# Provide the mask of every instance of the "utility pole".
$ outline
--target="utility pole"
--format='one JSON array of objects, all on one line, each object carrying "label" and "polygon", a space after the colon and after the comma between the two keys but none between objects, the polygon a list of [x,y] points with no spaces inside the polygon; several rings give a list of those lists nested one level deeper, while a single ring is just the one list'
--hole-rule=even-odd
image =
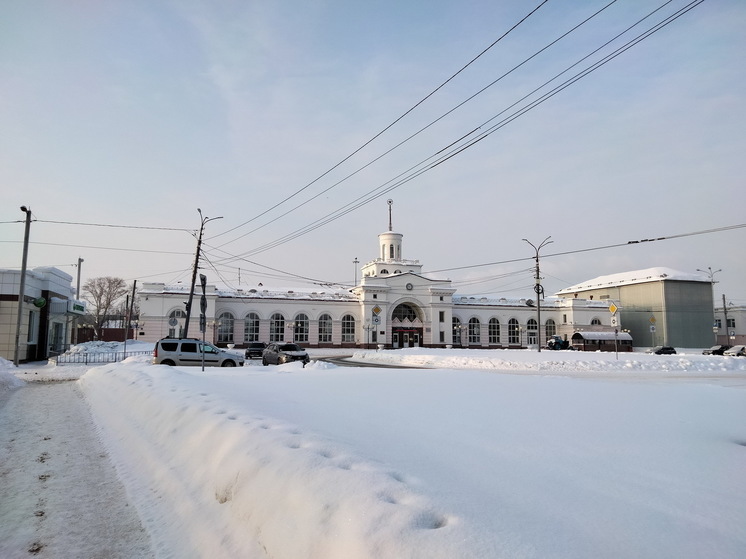
[{"label": "utility pole", "polygon": [[[80,286],[81,280],[81,266],[84,261],[83,259],[79,257],[77,263],[77,278],[76,293],[75,297],[77,301],[81,300]],[[77,345],[78,339],[78,316],[74,316],[72,323],[73,330],[71,338],[73,339],[73,343]]]},{"label": "utility pole", "polygon": [[[697,269],[698,272],[702,272],[708,274],[710,281],[712,290],[713,304],[713,320],[714,318],[714,284],[717,283],[714,279],[715,274],[723,270],[719,269],[714,272],[711,267],[708,267],[707,270]],[[715,339],[715,344],[717,344],[718,335],[717,333],[717,329],[713,327]],[[727,316],[726,318],[726,330],[727,328]],[[714,319],[713,321],[713,326],[715,326]]]},{"label": "utility pole", "polygon": [[541,352],[541,332],[542,328],[541,317],[541,300],[543,297],[544,290],[541,284],[539,254],[540,250],[545,246],[552,243],[551,236],[546,238],[537,246],[526,239],[522,239],[535,249],[535,284],[534,288],[537,298],[537,348],[538,352]]},{"label": "utility pole", "polygon": [[724,293],[722,296],[723,304],[723,308],[725,320],[725,324],[726,344],[728,344],[730,340],[730,337],[728,327],[728,315],[727,310],[726,297]]},{"label": "utility pole", "polygon": [[213,218],[204,217],[202,214],[201,209],[197,209],[200,216],[201,224],[199,232],[194,264],[189,296],[186,305],[186,317],[183,337],[187,338],[193,299],[201,249],[202,238],[205,224],[210,221],[218,219],[222,219],[222,216]]},{"label": "utility pole", "polygon": [[17,319],[15,337],[14,366],[18,368],[19,362],[20,332],[22,319],[23,305],[25,294],[25,284],[27,265],[28,250],[30,229],[31,213],[31,209],[21,205],[20,209],[26,214],[24,239],[20,283],[18,300]]}]

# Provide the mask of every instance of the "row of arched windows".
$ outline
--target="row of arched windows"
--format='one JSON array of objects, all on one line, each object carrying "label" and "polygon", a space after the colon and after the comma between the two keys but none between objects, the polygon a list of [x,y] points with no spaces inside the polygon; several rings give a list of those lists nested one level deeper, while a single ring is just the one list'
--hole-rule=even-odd
[{"label": "row of arched windows", "polygon": [[[281,342],[291,339],[297,343],[306,343],[313,342],[321,344],[332,343],[334,324],[331,315],[323,314],[318,318],[317,340],[310,340],[310,321],[308,315],[301,313],[296,314],[292,320],[287,320],[282,313],[274,313],[269,319],[269,342]],[[219,343],[236,343],[235,334],[235,324],[236,320],[232,313],[227,311],[218,315],[215,325],[215,341]],[[261,319],[257,313],[251,312],[243,319],[243,343],[260,341],[260,325]],[[339,325],[342,343],[348,343],[355,342],[355,319],[351,314],[347,314],[342,317]],[[180,324],[169,328],[169,337],[180,337],[184,327]],[[186,314],[181,310],[174,310],[168,317],[177,319],[184,318]]]},{"label": "row of arched windows", "polygon": [[[454,336],[454,343],[462,342],[461,336],[465,335],[469,344],[482,344],[482,325],[480,320],[475,317],[471,318],[465,327],[461,325],[461,321],[454,316],[453,320]],[[517,319],[512,318],[507,322],[507,343],[511,345],[522,344],[522,329]],[[492,345],[501,345],[501,322],[496,318],[491,318],[487,325],[487,344]],[[526,344],[537,344],[538,324],[535,319],[531,318],[526,322]],[[545,324],[545,334],[546,338],[556,335],[557,330],[555,321],[549,318]]]}]

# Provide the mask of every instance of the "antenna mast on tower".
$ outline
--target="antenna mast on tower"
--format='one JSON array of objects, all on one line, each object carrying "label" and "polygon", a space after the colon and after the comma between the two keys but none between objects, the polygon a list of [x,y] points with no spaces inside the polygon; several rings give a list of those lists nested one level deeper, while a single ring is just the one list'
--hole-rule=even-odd
[{"label": "antenna mast on tower", "polygon": [[388,198],[387,202],[389,206],[389,226],[388,230],[393,232],[392,223],[392,212],[393,200]]}]

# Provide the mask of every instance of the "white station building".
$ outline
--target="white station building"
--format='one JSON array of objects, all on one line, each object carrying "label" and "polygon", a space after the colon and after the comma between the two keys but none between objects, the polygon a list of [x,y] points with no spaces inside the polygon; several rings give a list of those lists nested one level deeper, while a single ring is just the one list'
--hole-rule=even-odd
[{"label": "white station building", "polygon": [[[609,312],[610,302],[574,297],[541,300],[539,324],[536,301],[529,298],[512,299],[483,296],[459,296],[448,279],[433,279],[423,276],[421,262],[404,258],[403,234],[393,231],[389,217],[389,230],[378,235],[375,258],[362,265],[359,285],[343,289],[277,289],[219,290],[213,285],[206,285],[206,339],[221,346],[244,347],[251,342],[293,341],[310,348],[346,348],[461,347],[494,349],[544,346],[552,336],[559,336],[580,348],[614,351],[617,341],[624,339],[622,350],[631,350],[631,337],[622,331],[617,316]],[[138,334],[140,340],[153,341],[166,337],[183,337],[185,332],[185,303],[189,294],[189,286],[169,286],[162,283],[144,283],[139,290],[140,312]],[[197,284],[187,336],[201,338],[199,315],[202,290]]]}]

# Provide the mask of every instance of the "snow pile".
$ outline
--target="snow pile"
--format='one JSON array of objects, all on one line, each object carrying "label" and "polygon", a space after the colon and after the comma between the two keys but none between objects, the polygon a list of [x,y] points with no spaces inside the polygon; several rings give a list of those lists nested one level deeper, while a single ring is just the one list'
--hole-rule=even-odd
[{"label": "snow pile", "polygon": [[[625,557],[739,557],[746,554],[746,480],[742,475],[746,424],[743,360],[703,357],[726,368],[712,377],[704,364],[696,383],[693,374],[668,377],[660,361],[701,363],[699,357],[628,354],[629,360],[616,362],[613,354],[566,355],[547,352],[434,350],[376,352],[400,363],[416,357],[434,367],[463,358],[459,368],[397,369],[336,367],[318,362],[267,367],[252,363],[238,370],[153,366],[135,359],[92,369],[79,380],[109,451],[160,557],[259,557],[324,559],[397,557],[437,559],[512,557],[594,558],[614,554]],[[543,358],[552,358],[552,367],[574,366],[575,373],[537,367]],[[600,367],[594,379],[584,368]],[[627,365],[640,373],[630,381]]]},{"label": "snow pile", "polygon": [[[411,557],[414,549],[424,557],[458,557],[458,527],[447,529],[451,520],[432,503],[406,486],[403,475],[354,455],[342,445],[313,434],[306,434],[295,425],[250,411],[215,395],[211,383],[195,382],[194,371],[175,368],[114,365],[95,368],[80,380],[95,415],[101,419],[119,466],[140,489],[137,505],[143,518],[159,519],[149,527],[155,540],[168,541],[172,556],[238,557],[259,545],[273,557],[295,558]],[[284,374],[307,373],[299,363],[278,368]],[[229,381],[244,386],[240,373]],[[161,502],[151,500],[151,491],[156,491]]]},{"label": "snow pile", "polygon": [[462,369],[487,369],[499,371],[540,371],[547,374],[588,373],[596,374],[606,372],[644,372],[651,375],[658,373],[678,372],[683,374],[724,373],[746,371],[746,359],[734,357],[703,356],[701,350],[681,351],[675,355],[660,356],[643,353],[618,353],[573,351],[487,350],[422,348],[408,348],[394,351],[355,351],[351,359],[382,364]]},{"label": "snow pile", "polygon": [[0,391],[9,390],[23,386],[24,382],[16,377],[11,371],[15,369],[14,363],[5,359],[0,356]]}]

